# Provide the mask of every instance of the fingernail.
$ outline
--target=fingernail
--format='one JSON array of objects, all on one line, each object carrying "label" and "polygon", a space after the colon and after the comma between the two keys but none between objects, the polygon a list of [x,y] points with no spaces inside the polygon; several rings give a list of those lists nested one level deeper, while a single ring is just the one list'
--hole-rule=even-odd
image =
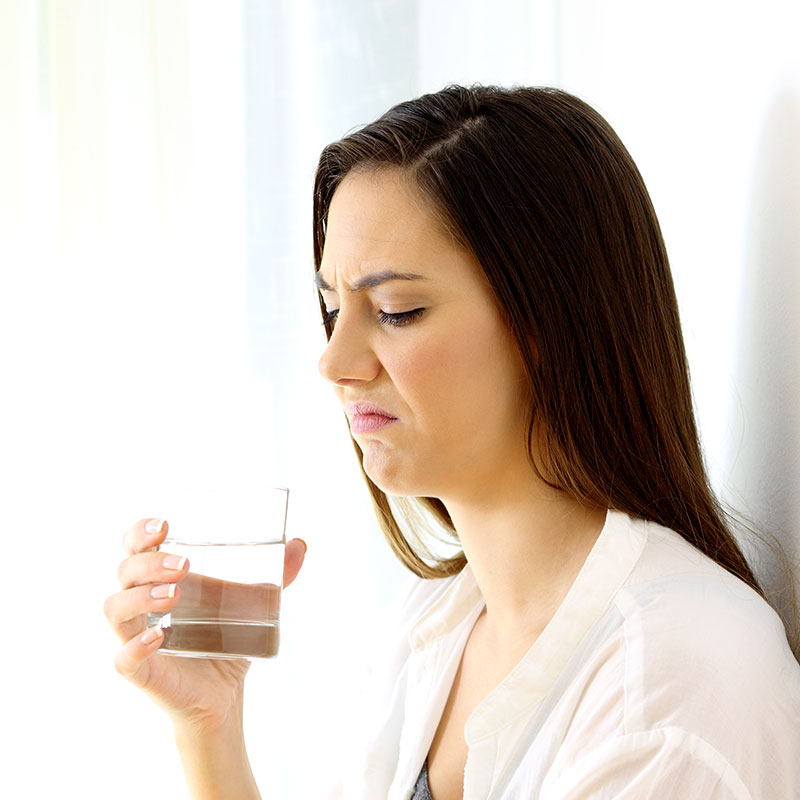
[{"label": "fingernail", "polygon": [[160,533],[163,527],[165,520],[163,519],[155,519],[148,522],[145,527],[145,531],[149,534],[156,534]]},{"label": "fingernail", "polygon": [[154,627],[149,628],[141,635],[140,640],[142,644],[150,644],[154,642],[162,636],[162,630],[159,625],[152,626]]},{"label": "fingernail", "polygon": [[174,598],[176,585],[177,584],[172,583],[168,584],[160,584],[153,586],[150,593],[153,598]]},{"label": "fingernail", "polygon": [[168,555],[162,560],[162,566],[166,569],[179,571],[183,569],[187,560],[186,556]]},{"label": "fingernail", "polygon": [[304,556],[307,551],[307,545],[305,541],[301,539],[299,541],[303,544],[304,550]]}]

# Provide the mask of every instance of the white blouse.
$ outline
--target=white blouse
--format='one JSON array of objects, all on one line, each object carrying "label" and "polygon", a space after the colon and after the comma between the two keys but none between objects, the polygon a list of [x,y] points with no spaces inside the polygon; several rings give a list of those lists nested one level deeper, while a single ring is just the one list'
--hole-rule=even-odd
[{"label": "white blouse", "polygon": [[[609,511],[604,528],[558,611],[522,660],[474,710],[463,731],[469,748],[464,777],[464,800],[605,800],[665,800],[797,800],[800,796],[800,667],[791,653],[780,618],[758,594],[675,533],[661,526]],[[353,759],[342,785],[329,796],[348,800],[408,800],[441,718],[467,638],[485,604],[468,565],[458,576],[436,580],[416,580],[405,604],[394,651],[384,653],[364,706],[364,741],[349,743]]]}]

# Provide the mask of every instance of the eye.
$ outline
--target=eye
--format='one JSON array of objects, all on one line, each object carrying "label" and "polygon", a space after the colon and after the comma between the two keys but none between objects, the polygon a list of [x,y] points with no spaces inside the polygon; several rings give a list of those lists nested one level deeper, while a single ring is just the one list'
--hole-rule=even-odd
[{"label": "eye", "polygon": [[420,317],[424,313],[425,308],[419,308],[408,311],[392,314],[380,311],[378,317],[381,323],[399,327],[409,324]]},{"label": "eye", "polygon": [[322,323],[323,326],[332,325],[337,317],[339,309],[334,309],[327,312],[324,316]]},{"label": "eye", "polygon": [[[389,313],[382,311],[378,311],[378,318],[381,324],[390,325],[396,327],[400,327],[409,324],[420,317],[424,313],[425,308],[418,308],[407,312]],[[333,325],[338,315],[339,309],[332,309],[325,314],[322,323],[323,326]]]}]

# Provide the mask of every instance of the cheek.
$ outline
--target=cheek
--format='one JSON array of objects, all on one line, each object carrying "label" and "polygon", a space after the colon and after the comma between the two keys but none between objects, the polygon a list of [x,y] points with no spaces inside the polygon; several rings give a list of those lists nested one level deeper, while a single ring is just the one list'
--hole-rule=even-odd
[{"label": "cheek", "polygon": [[437,331],[429,330],[416,347],[411,348],[408,355],[395,361],[392,371],[395,384],[403,389],[409,404],[419,417],[437,413],[439,426],[447,418],[482,415],[503,404],[503,396],[517,402],[522,373],[521,362],[517,354],[515,343],[496,318],[491,316],[480,320],[471,320],[469,324],[443,326]]},{"label": "cheek", "polygon": [[383,361],[392,382],[416,416],[424,415],[430,407],[431,399],[441,394],[442,387],[446,382],[446,377],[453,354],[449,344],[437,336],[422,336],[418,343],[399,354],[390,361]]}]

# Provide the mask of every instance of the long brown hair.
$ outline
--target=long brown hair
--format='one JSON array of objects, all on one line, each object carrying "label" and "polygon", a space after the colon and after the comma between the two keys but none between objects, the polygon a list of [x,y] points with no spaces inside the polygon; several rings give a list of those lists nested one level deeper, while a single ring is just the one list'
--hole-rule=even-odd
[{"label": "long brown hair", "polygon": [[[325,148],[319,160],[314,193],[314,259],[318,271],[324,246],[327,215],[335,189],[351,170],[399,168],[414,180],[450,233],[477,258],[520,349],[530,383],[529,450],[532,467],[544,481],[581,501],[629,513],[671,528],[759,593],[765,595],[728,526],[725,513],[711,491],[699,443],[677,303],[664,242],[650,198],[632,158],[607,122],[584,101],[555,88],[450,87],[397,105],[375,121]],[[463,552],[451,558],[432,558],[412,524],[405,532],[397,518],[414,514],[414,501],[390,499],[365,475],[384,532],[399,560],[420,577],[439,577],[459,571],[465,563]],[[445,530],[453,527],[445,506],[436,498],[415,499]],[[532,453],[535,427],[538,462]]]}]

